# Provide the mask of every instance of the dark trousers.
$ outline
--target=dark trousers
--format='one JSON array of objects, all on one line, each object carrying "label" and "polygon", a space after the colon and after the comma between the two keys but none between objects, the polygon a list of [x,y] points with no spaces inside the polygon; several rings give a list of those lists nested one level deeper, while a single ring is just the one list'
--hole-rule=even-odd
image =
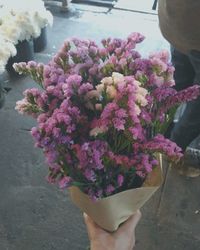
[{"label": "dark trousers", "polygon": [[[192,51],[187,55],[181,53],[172,47],[171,50],[172,62],[175,68],[175,72],[174,76],[176,84],[175,86],[176,90],[181,90],[186,88],[195,84],[200,84],[200,51]],[[200,134],[200,97],[197,99],[187,103],[186,108],[178,123],[176,123],[171,133],[170,139],[175,142],[185,151],[186,147]]]}]

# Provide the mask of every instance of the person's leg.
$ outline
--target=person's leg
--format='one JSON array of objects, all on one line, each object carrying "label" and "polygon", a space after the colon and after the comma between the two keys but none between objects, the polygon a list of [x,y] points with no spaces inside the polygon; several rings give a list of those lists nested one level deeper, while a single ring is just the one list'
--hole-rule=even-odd
[{"label": "person's leg", "polygon": [[178,122],[175,125],[171,133],[171,140],[177,143],[177,145],[181,147],[184,152],[187,147],[200,133],[200,98],[198,98],[188,103],[187,102],[186,108],[182,116]]},{"label": "person's leg", "polygon": [[[175,68],[174,76],[175,84],[174,88],[178,91],[186,88],[192,85],[195,76],[195,72],[188,56],[182,53],[177,50],[172,46],[171,47],[171,61],[173,65]],[[165,133],[165,137],[167,138],[171,138],[171,134],[173,129],[174,129],[175,124],[176,123],[172,122]]]},{"label": "person's leg", "polygon": [[[179,174],[189,177],[198,177],[200,174],[200,169],[199,150],[193,149],[191,147],[192,152],[188,152],[189,145],[200,133],[200,96],[199,98],[186,104],[186,108],[181,116],[178,121],[175,125],[172,130],[170,139],[176,142],[183,150],[184,156],[179,163],[174,166],[178,169]],[[200,84],[200,52],[192,52],[187,56],[180,53],[172,48],[172,60],[175,67],[175,75],[176,89],[180,90],[190,86],[196,83]]]},{"label": "person's leg", "polygon": [[[172,131],[170,139],[176,142],[183,150],[184,152],[188,145],[200,134],[200,97],[197,99],[187,103],[186,108],[182,116],[179,121],[175,125]],[[189,86],[193,85],[194,84],[200,84],[200,52],[196,51],[192,51],[188,56],[188,57],[193,68],[195,73],[195,77],[192,84],[192,82],[190,82]],[[179,80],[178,82],[179,85],[178,88],[181,88]],[[183,75],[184,77],[185,73],[183,70]],[[180,63],[179,66],[180,68]]]},{"label": "person's leg", "polygon": [[174,77],[175,83],[176,83],[174,88],[178,91],[186,88],[192,85],[195,77],[195,72],[192,64],[190,60],[189,56],[186,55],[180,52],[173,47],[171,45],[171,61],[173,65],[175,68]]}]

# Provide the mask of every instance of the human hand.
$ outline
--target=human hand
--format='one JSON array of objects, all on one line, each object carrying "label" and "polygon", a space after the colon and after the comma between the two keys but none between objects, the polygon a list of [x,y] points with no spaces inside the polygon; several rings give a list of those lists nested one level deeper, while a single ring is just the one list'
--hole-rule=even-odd
[{"label": "human hand", "polygon": [[84,218],[87,229],[90,242],[90,249],[93,250],[132,250],[135,245],[135,229],[141,217],[141,213],[139,210],[133,215],[117,229],[117,231],[110,233],[104,230],[95,223],[88,215],[84,213]]}]

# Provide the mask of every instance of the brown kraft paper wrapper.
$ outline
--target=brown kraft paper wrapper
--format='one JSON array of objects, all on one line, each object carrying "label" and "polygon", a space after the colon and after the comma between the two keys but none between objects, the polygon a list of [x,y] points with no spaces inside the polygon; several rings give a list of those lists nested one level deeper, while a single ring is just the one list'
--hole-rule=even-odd
[{"label": "brown kraft paper wrapper", "polygon": [[159,160],[160,164],[149,174],[142,187],[128,190],[107,197],[95,202],[90,199],[89,196],[84,193],[78,188],[74,186],[70,188],[70,192],[71,198],[75,205],[79,207],[82,211],[89,215],[99,226],[108,231],[112,232],[118,229],[119,225],[125,221],[146,203],[154,193],[160,186],[162,182],[162,157],[163,156],[159,155]]}]

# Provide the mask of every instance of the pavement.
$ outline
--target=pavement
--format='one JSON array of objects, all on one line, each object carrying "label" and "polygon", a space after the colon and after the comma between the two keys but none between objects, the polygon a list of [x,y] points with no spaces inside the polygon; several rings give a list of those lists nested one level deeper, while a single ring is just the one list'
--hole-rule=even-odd
[{"label": "pavement", "polygon": [[[0,111],[0,232],[0,250],[86,250],[88,243],[87,235],[81,212],[71,202],[68,191],[62,191],[46,182],[45,178],[47,171],[42,153],[39,149],[34,148],[32,139],[29,133],[30,128],[36,124],[34,120],[19,115],[14,109],[16,101],[22,98],[22,93],[26,88],[36,86],[34,82],[26,77],[14,78],[5,73],[0,79],[5,87],[11,88],[6,97],[5,105]],[[136,245],[135,250],[200,250],[200,177],[192,179],[185,177],[179,176],[175,170],[170,168],[164,162],[164,183],[142,209],[142,218],[136,230]],[[69,12],[61,13],[58,7],[48,7],[54,13],[54,22],[53,27],[48,29],[48,45],[42,53],[35,54],[35,61],[47,62],[62,44],[65,39],[71,37],[90,38],[99,41],[104,37],[125,37],[133,31],[138,31],[144,34],[146,38],[142,45],[138,48],[144,56],[153,51],[165,48],[169,50],[169,44],[164,40],[159,31],[157,15],[149,9],[145,9],[145,14],[140,7],[125,7],[121,1],[121,7],[110,9],[93,6],[69,4]]]}]

